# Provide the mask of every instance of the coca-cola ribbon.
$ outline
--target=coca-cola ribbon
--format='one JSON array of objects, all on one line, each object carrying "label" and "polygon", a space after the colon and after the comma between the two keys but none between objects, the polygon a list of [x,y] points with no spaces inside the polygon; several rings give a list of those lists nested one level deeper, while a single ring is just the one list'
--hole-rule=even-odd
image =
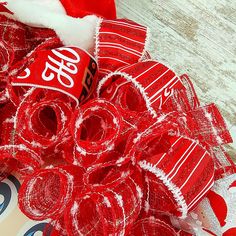
[{"label": "coca-cola ribbon", "polygon": [[89,96],[96,83],[97,77],[97,65],[95,60],[88,53],[81,49],[76,47],[61,47],[56,49],[41,51],[37,53],[35,61],[21,73],[17,76],[12,79],[12,86],[30,86],[50,89],[62,92],[73,98],[78,103],[82,101]]}]

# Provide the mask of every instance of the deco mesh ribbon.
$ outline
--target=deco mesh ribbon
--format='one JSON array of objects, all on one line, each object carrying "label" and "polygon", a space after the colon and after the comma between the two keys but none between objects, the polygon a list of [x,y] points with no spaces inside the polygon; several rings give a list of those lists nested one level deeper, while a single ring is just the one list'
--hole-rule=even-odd
[{"label": "deco mesh ribbon", "polygon": [[[147,28],[129,20],[123,19],[115,19],[115,11],[109,12],[98,8],[96,13],[111,19],[100,18],[96,30],[94,57],[79,47],[64,45],[53,30],[28,26],[0,14],[0,57],[0,74],[1,86],[0,99],[1,107],[0,126],[0,173],[2,179],[14,171],[21,175],[23,182],[19,192],[19,207],[26,216],[34,220],[48,220],[49,224],[45,229],[44,235],[67,235],[71,236],[84,235],[156,235],[192,235],[203,231],[213,235],[234,235],[236,231],[235,197],[235,165],[222,146],[233,141],[221,115],[215,104],[201,106],[192,84],[187,75],[179,76],[169,68],[158,61],[152,60],[147,51],[149,36]],[[63,1],[68,15],[79,17],[93,11],[92,7],[85,4],[74,10],[71,1]],[[114,7],[113,2],[109,1],[110,6]],[[0,5],[6,11],[6,5]]]}]

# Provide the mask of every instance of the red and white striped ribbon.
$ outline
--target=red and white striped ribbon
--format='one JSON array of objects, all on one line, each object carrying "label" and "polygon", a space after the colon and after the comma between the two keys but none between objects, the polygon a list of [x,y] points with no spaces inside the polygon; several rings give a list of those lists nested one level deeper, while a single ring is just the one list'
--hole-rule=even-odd
[{"label": "red and white striped ribbon", "polygon": [[148,44],[149,32],[148,28],[126,19],[112,20],[101,19],[98,24],[96,34],[95,53],[95,57],[98,63],[99,68],[100,78],[122,67],[133,64],[141,60],[145,56],[146,52],[146,48]]},{"label": "red and white striped ribbon", "polygon": [[164,65],[158,62],[149,60],[149,61],[140,62],[122,68],[105,76],[98,84],[97,91],[98,97],[104,88],[111,83],[113,78],[121,77],[128,81],[132,83],[135,88],[139,91],[145,102],[147,108],[151,114],[155,117],[157,116],[157,111],[161,109],[163,105],[169,98],[169,97],[173,95],[173,91],[183,87],[182,83],[178,76],[170,69]]},{"label": "red and white striped ribbon", "polygon": [[[166,186],[167,190],[171,192],[168,196],[173,196],[173,200],[177,205],[177,209],[171,209],[170,213],[178,215],[182,218],[186,217],[188,212],[192,210],[196,205],[209,190],[212,186],[214,181],[214,165],[211,157],[204,148],[201,147],[198,142],[182,137],[174,136],[169,138],[169,148],[167,152],[158,153],[139,162],[140,167],[148,173],[147,177],[150,178],[150,182],[155,181],[155,177],[157,179]],[[151,196],[159,193],[158,192],[150,191]],[[162,205],[158,210],[161,212]],[[162,209],[164,213],[166,209]],[[164,139],[168,138],[168,136]]]}]

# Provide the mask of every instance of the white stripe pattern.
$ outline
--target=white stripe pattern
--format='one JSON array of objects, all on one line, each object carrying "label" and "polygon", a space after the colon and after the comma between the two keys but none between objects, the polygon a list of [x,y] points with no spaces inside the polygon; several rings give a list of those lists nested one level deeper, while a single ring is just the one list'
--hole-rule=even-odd
[{"label": "white stripe pattern", "polygon": [[[164,153],[160,159],[159,160],[154,166],[155,167],[159,164],[168,153]],[[178,141],[182,139],[181,135],[171,146],[169,149],[172,149],[175,145],[176,143],[177,145]]]},{"label": "white stripe pattern", "polygon": [[110,45],[106,44],[108,45],[104,44],[100,44],[100,48],[114,48],[118,50],[121,50],[134,55],[138,57],[142,56],[140,55],[142,54],[138,54],[134,52],[131,51],[133,50],[126,50],[125,48],[117,46]]},{"label": "white stripe pattern", "polygon": [[127,47],[121,44],[112,42],[100,42],[100,45],[103,45],[101,46],[106,45],[111,45],[124,48],[128,50],[132,51],[136,53],[140,56],[143,54],[141,52],[136,50],[129,47]]},{"label": "white stripe pattern", "polygon": [[[136,79],[142,76],[146,73],[151,70],[155,67],[161,63],[155,63],[154,65],[150,67],[146,70],[138,75],[139,76],[134,77],[134,79]],[[145,90],[145,89],[144,88],[144,90]]]},{"label": "white stripe pattern", "polygon": [[100,57],[100,56],[97,58],[102,59],[108,59],[118,61],[124,64],[128,65],[130,64],[126,62],[117,58],[113,57]]},{"label": "white stripe pattern", "polygon": [[113,35],[120,36],[118,37],[124,38],[131,41],[138,43],[142,45],[146,44],[145,43],[135,40],[125,36],[118,33],[110,32],[105,32],[107,31],[101,32],[100,30],[100,34],[104,34],[111,35],[112,34]]},{"label": "white stripe pattern", "polygon": [[179,159],[175,164],[174,166],[167,176],[169,177],[173,172],[175,169],[179,164],[185,156],[187,153],[188,155],[189,150],[193,150],[193,146],[196,146],[196,143],[192,141],[191,145],[189,145],[189,146],[182,155]]},{"label": "white stripe pattern", "polygon": [[151,81],[153,82],[149,84],[145,89],[146,90],[155,83],[169,71],[171,70],[169,68],[166,70],[158,77],[153,81]]},{"label": "white stripe pattern", "polygon": [[[152,102],[150,103],[152,104],[157,100],[153,99],[163,90],[165,89],[163,88],[165,88],[178,77],[174,76],[167,84],[164,85],[166,86],[164,86],[160,89],[148,99]],[[154,101],[151,101],[152,99]]]},{"label": "white stripe pattern", "polygon": [[[195,145],[193,147],[188,153],[184,159],[183,161],[182,159],[182,163],[179,165],[174,173],[174,174],[171,175],[170,179],[173,179],[176,174],[177,174],[179,170],[183,165],[188,158],[191,154],[196,147],[197,145],[197,143],[195,143]],[[169,178],[170,174],[170,172],[168,175]]]},{"label": "white stripe pattern", "polygon": [[185,181],[180,188],[180,190],[185,186],[188,181],[192,176],[200,164],[207,153],[207,150],[202,156],[192,171],[189,175],[187,179]]},{"label": "white stripe pattern", "polygon": [[126,26],[130,28],[137,29],[145,32],[146,30],[146,28],[140,25],[137,25],[131,24],[127,22],[123,22],[119,21],[118,23],[118,21],[110,20],[106,20],[107,23],[111,23],[117,25]]},{"label": "white stripe pattern", "polygon": [[213,185],[214,181],[213,182],[214,178],[214,173],[203,190],[188,204],[188,209],[191,209],[195,204],[197,202],[204,196]]}]

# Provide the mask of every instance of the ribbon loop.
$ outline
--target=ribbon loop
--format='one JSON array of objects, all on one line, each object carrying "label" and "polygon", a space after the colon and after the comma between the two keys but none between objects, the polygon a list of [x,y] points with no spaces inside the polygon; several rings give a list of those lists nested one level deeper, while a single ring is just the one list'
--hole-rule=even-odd
[{"label": "ribbon loop", "polygon": [[98,95],[110,84],[113,78],[120,77],[125,79],[126,81],[131,82],[132,86],[138,90],[146,104],[147,110],[156,118],[158,110],[162,109],[167,100],[173,95],[174,90],[182,89],[183,85],[181,81],[174,72],[162,64],[155,61],[144,61],[146,62],[141,62],[125,67],[107,75],[99,82],[97,90]]},{"label": "ribbon loop", "polygon": [[99,68],[99,76],[100,78],[122,67],[133,64],[137,62],[143,58],[146,51],[147,44],[149,33],[147,28],[136,23],[132,21],[124,19],[125,20],[108,20],[103,19],[99,23],[97,27],[96,37],[96,41],[95,58],[97,59]]}]

